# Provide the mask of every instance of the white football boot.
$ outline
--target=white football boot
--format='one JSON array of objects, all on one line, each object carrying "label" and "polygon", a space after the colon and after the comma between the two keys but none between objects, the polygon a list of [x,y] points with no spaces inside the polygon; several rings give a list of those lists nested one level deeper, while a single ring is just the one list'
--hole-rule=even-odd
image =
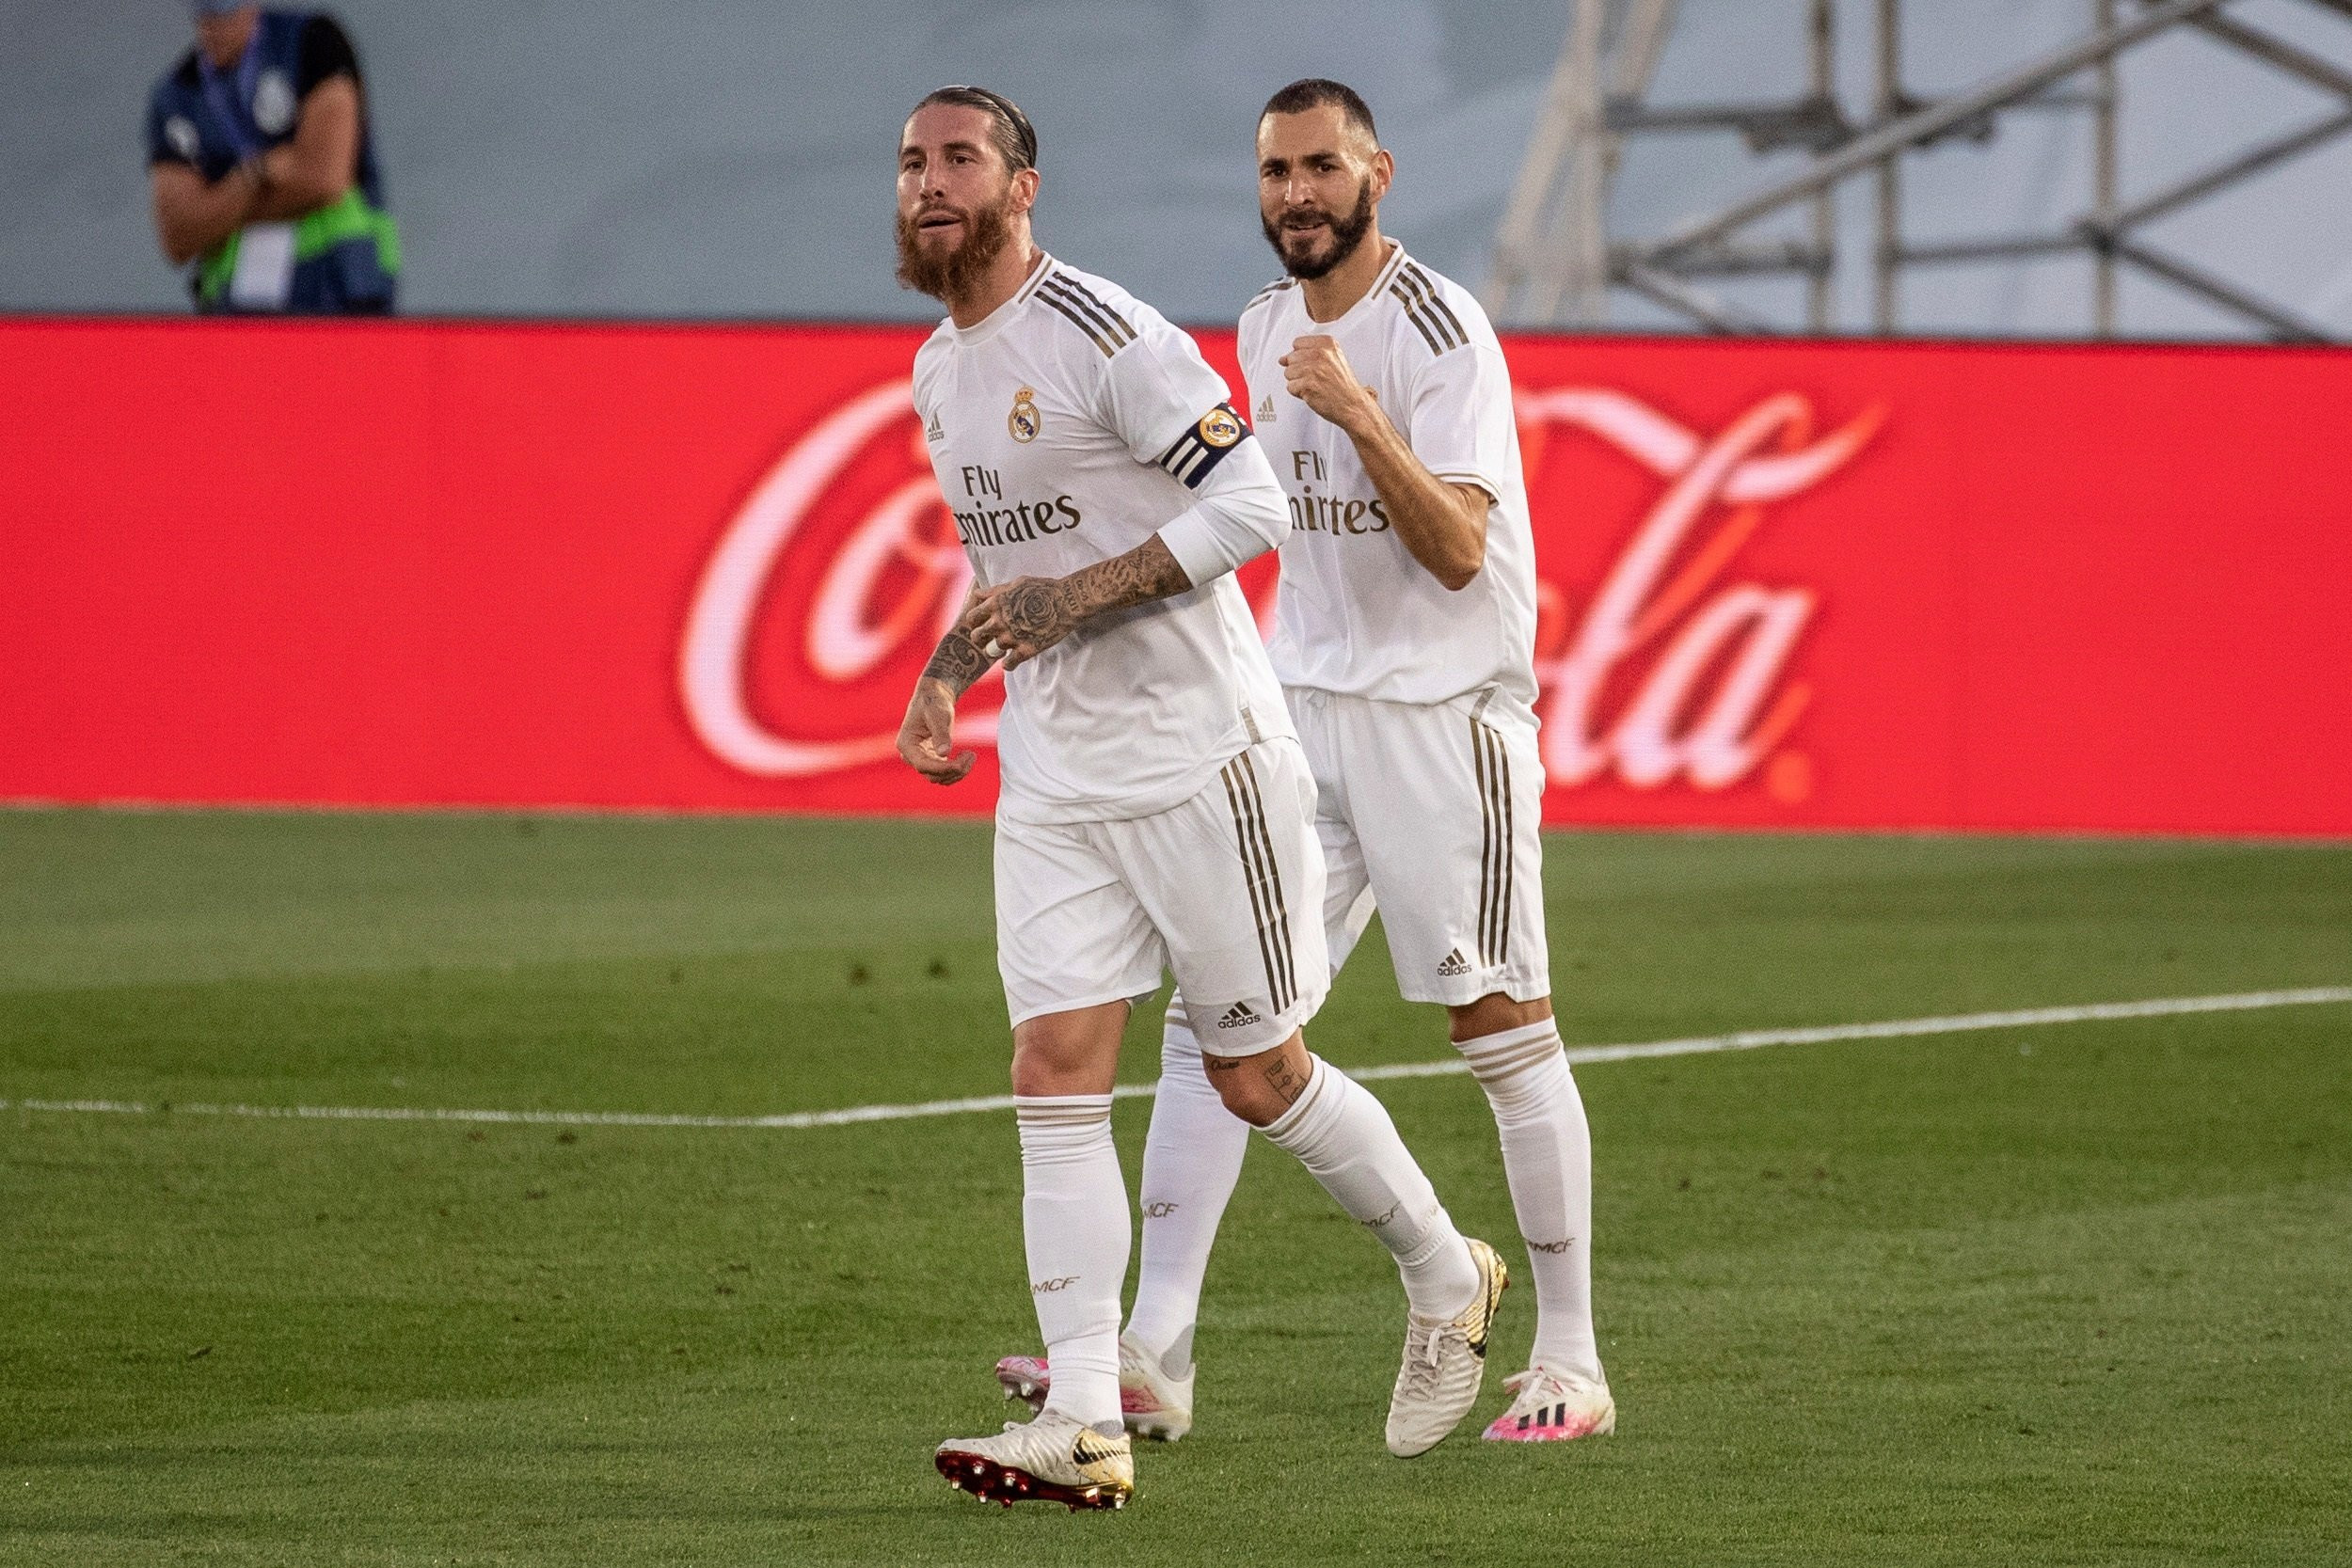
[{"label": "white football boot", "polygon": [[935,1466],[954,1488],[1009,1508],[1014,1501],[1034,1500],[1063,1503],[1072,1510],[1122,1508],[1135,1490],[1131,1441],[1125,1434],[1107,1438],[1063,1412],[1048,1411],[1026,1423],[1007,1423],[998,1436],[947,1440],[935,1452]]},{"label": "white football boot", "polygon": [[[1183,1437],[1192,1426],[1192,1399],[1197,1365],[1179,1379],[1168,1374],[1158,1356],[1122,1333],[1119,1340],[1120,1394],[1123,1423],[1130,1433],[1172,1443]],[[994,1371],[1006,1400],[1023,1400],[1032,1411],[1041,1410],[1051,1386],[1050,1364],[1042,1357],[1012,1356],[998,1361]]]},{"label": "white football boot", "polygon": [[1539,1364],[1506,1378],[1505,1386],[1517,1395],[1509,1408],[1485,1430],[1485,1440],[1509,1442],[1554,1442],[1613,1433],[1616,1415],[1607,1385]]},{"label": "white football boot", "polygon": [[1449,1320],[1409,1313],[1404,1361],[1395,1385],[1386,1430],[1388,1449],[1400,1458],[1415,1457],[1436,1446],[1454,1429],[1477,1401],[1483,1380],[1489,1332],[1509,1275],[1502,1260],[1483,1240],[1467,1240],[1481,1277],[1480,1291],[1470,1306]]}]

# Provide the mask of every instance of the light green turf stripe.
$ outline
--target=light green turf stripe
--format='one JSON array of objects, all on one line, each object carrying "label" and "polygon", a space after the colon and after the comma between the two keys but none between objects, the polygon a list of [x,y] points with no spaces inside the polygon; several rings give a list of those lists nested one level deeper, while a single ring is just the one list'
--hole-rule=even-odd
[{"label": "light green turf stripe", "polygon": [[[636,1113],[386,1107],[268,1106],[232,1103],[155,1102],[104,1100],[0,1100],[0,1110],[125,1115],[178,1115],[277,1119],[494,1123],[761,1130],[795,1130],[1012,1109],[1014,1097],[995,1095],[903,1104],[877,1104],[834,1110],[745,1117]],[[1770,1046],[1945,1035],[1979,1031],[2321,1005],[2352,1003],[2352,987],[2324,987],[2205,996],[2058,1006],[1802,1028],[1750,1031],[1723,1036],[1626,1044],[1567,1047],[1565,1055],[1574,1065],[1750,1050]],[[1459,1056],[1446,1060],[1346,1069],[1354,1079],[1371,1081],[1456,1075],[1469,1069]],[[1117,1085],[1111,1094],[1120,1099],[1152,1097],[1156,1083]]]}]

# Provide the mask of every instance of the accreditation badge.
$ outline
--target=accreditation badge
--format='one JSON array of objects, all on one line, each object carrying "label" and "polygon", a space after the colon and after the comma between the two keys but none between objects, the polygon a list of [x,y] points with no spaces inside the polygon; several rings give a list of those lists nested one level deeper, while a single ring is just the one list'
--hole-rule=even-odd
[{"label": "accreditation badge", "polygon": [[284,310],[290,302],[295,247],[294,225],[286,223],[262,223],[248,226],[241,231],[236,261],[229,289],[230,302],[241,309],[254,310]]}]

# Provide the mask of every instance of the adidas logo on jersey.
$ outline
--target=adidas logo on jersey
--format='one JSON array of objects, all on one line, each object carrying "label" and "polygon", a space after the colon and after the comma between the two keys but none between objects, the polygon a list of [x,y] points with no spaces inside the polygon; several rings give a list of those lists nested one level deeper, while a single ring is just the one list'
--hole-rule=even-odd
[{"label": "adidas logo on jersey", "polygon": [[925,436],[927,441],[937,441],[945,439],[946,435],[941,418],[938,413],[933,413],[927,426]]},{"label": "adidas logo on jersey", "polygon": [[1438,967],[1438,974],[1442,977],[1459,976],[1470,973],[1471,967],[1457,947],[1451,950]]},{"label": "adidas logo on jersey", "polygon": [[1245,1003],[1236,1003],[1219,1021],[1217,1026],[1220,1030],[1245,1027],[1262,1022],[1261,1017]]},{"label": "adidas logo on jersey", "polygon": [[1259,402],[1254,422],[1259,425],[1264,425],[1275,421],[1276,416],[1274,399],[1270,393]]}]

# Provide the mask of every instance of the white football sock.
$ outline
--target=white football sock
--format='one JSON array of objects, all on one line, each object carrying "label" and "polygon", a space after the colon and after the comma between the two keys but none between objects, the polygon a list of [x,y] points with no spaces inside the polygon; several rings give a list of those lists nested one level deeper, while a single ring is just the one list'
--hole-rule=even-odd
[{"label": "white football sock", "polygon": [[1450,1318],[1470,1305],[1482,1288],[1477,1266],[1423,1172],[1404,1144],[1384,1106],[1367,1089],[1311,1053],[1311,1073],[1306,1089],[1279,1119],[1261,1130],[1276,1144],[1296,1157],[1350,1215],[1372,1230],[1395,1256],[1412,1310],[1425,1316]]},{"label": "white football sock", "polygon": [[1505,1173],[1518,1226],[1527,1245],[1539,1314],[1532,1360],[1595,1379],[1602,1379],[1592,1315],[1590,1246],[1592,1194],[1591,1144],[1586,1116],[1553,1021],[1545,1022],[1455,1042],[1488,1098],[1499,1130]]},{"label": "white football sock", "polygon": [[1023,1209],[1027,1266],[1034,1306],[1053,1374],[1046,1406],[1115,1436],[1122,1426],[1117,1344],[1120,1296],[1132,1242],[1125,1189],[1112,1137],[1110,1095],[1014,1097],[1025,1183]]},{"label": "white football sock", "polygon": [[1196,1320],[1207,1262],[1222,1215],[1240,1178],[1250,1126],[1228,1110],[1207,1076],[1180,995],[1168,1006],[1162,1050],[1162,1069],[1142,1162],[1140,1201],[1142,1234],[1137,1285],[1127,1333],[1156,1354],[1169,1376],[1181,1378],[1190,1370]]}]

